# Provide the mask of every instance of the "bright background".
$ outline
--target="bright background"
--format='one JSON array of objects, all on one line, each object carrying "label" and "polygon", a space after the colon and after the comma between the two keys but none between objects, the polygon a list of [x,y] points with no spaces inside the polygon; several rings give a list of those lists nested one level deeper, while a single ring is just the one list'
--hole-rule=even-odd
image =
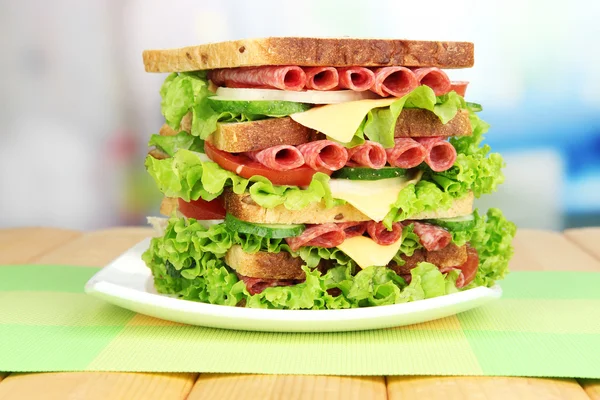
[{"label": "bright background", "polygon": [[145,74],[141,58],[142,49],[175,47],[241,38],[269,36],[344,36],[473,41],[476,47],[476,65],[473,69],[449,71],[451,79],[470,81],[467,100],[484,104],[483,118],[492,124],[487,141],[505,156],[507,181],[499,192],[480,201],[480,207],[498,206],[521,227],[556,229],[573,226],[600,225],[600,53],[598,49],[600,2],[583,0],[559,1],[535,0],[469,1],[465,0],[416,2],[377,0],[229,1],[55,0],[51,2],[28,0],[1,0],[0,11],[0,227],[38,225],[85,229],[143,223],[146,213],[156,214],[160,197],[142,167],[148,139],[161,125],[158,90],[165,74]]}]

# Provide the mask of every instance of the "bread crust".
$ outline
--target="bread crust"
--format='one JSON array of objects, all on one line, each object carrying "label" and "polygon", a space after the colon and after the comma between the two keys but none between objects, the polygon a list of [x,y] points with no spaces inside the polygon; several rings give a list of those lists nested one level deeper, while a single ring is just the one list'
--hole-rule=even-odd
[{"label": "bread crust", "polygon": [[267,37],[206,44],[175,49],[155,50],[147,50],[142,53],[146,72],[179,72],[249,66],[272,65],[325,66],[388,66],[399,65],[413,67],[468,68],[474,65],[474,44],[469,42],[425,41],[386,39],[320,38],[292,37]]}]

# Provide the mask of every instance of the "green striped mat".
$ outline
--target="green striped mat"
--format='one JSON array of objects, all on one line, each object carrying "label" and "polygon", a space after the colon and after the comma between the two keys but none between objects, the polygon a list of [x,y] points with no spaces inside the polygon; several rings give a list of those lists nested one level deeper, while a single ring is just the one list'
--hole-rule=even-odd
[{"label": "green striped mat", "polygon": [[182,325],[133,313],[84,294],[83,285],[98,269],[85,267],[20,265],[16,266],[0,266],[0,371],[143,371],[362,375],[502,375],[600,378],[600,273],[568,272],[514,272],[501,284],[504,290],[503,298],[478,309],[440,320],[401,328],[359,332],[306,334],[241,332]]}]

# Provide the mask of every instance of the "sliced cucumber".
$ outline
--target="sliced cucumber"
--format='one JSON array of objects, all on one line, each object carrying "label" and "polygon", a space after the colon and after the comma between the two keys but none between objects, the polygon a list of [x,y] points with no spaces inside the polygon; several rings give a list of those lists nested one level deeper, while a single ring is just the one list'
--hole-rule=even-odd
[{"label": "sliced cucumber", "polygon": [[449,230],[468,230],[474,228],[475,222],[473,214],[467,214],[469,215],[455,217],[451,218],[435,219],[427,220],[431,223],[440,226]]},{"label": "sliced cucumber", "polygon": [[303,112],[309,110],[310,106],[306,104],[287,101],[256,101],[232,100],[216,96],[208,98],[209,105],[217,112],[230,112],[236,114],[248,114],[274,116],[286,116],[295,113]]},{"label": "sliced cucumber", "polygon": [[405,177],[410,170],[393,167],[386,167],[379,169],[374,169],[366,167],[345,167],[333,173],[332,178],[355,180],[376,180],[400,177]]},{"label": "sliced cucumber", "polygon": [[284,238],[298,236],[304,231],[306,225],[300,224],[295,224],[291,225],[285,224],[260,224],[243,221],[230,214],[226,214],[225,223],[228,229],[242,233],[251,234],[267,238]]}]

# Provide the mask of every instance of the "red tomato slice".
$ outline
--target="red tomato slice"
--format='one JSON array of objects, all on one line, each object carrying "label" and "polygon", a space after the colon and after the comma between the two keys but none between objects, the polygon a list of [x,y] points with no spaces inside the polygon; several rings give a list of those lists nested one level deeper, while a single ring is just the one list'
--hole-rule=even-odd
[{"label": "red tomato slice", "polygon": [[209,143],[205,141],[205,152],[208,157],[224,169],[233,172],[242,177],[248,179],[253,176],[257,175],[265,177],[270,180],[273,184],[279,185],[302,186],[308,186],[310,183],[314,174],[320,172],[330,175],[333,172],[325,169],[319,170],[315,170],[305,165],[288,171],[279,171],[268,168],[244,155],[228,153],[217,149]]},{"label": "red tomato slice", "polygon": [[198,220],[207,220],[224,219],[226,212],[224,208],[222,198],[218,198],[211,201],[206,201],[200,198],[198,200],[187,202],[180,198],[178,200],[178,206],[179,210],[184,216]]},{"label": "red tomato slice", "polygon": [[475,277],[477,273],[479,264],[479,258],[477,250],[469,246],[468,245],[467,250],[468,259],[462,264],[454,268],[460,269],[464,277],[464,283],[458,287],[463,287],[469,284]]}]

